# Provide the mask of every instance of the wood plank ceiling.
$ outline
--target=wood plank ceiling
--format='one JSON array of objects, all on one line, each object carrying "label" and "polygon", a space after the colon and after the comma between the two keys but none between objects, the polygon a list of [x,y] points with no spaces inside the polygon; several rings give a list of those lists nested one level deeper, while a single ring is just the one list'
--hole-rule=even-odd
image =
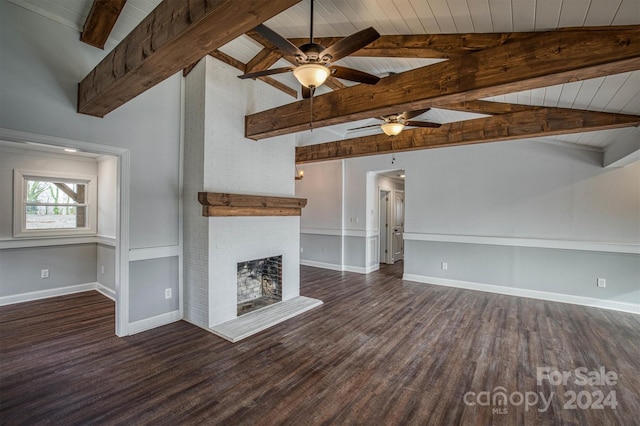
[{"label": "wood plank ceiling", "polygon": [[[638,26],[640,22],[640,0],[335,0],[316,0],[314,34],[318,37],[342,37],[371,25],[384,35],[376,44],[392,43],[395,35],[431,35],[429,47],[435,47],[434,52],[397,50],[396,54],[405,57],[355,56],[342,59],[338,64],[355,68],[384,77],[392,73],[400,73],[462,56],[455,49],[438,50],[439,34],[471,34],[457,37],[467,50],[487,33],[508,33],[491,37],[498,44],[507,39],[514,40],[524,36],[523,32],[553,30],[566,27],[635,26],[630,33],[632,50],[638,51]],[[585,74],[574,81],[570,79],[550,80],[548,84],[525,86],[514,85],[510,91],[482,92],[485,100],[542,107],[567,108],[615,114],[640,115],[640,67],[634,61],[625,67],[614,67],[596,74]],[[264,46],[251,37],[243,35],[212,52],[214,56],[244,71],[272,67],[287,66],[288,62],[264,50]],[[92,5],[93,0],[9,0],[70,26],[81,29]],[[555,140],[603,149],[618,140],[640,135],[637,128],[591,131],[598,126],[580,129],[579,125],[570,135],[550,133]],[[271,28],[287,38],[302,39],[308,36],[309,0],[304,0],[265,22]],[[128,0],[110,38],[111,45],[122,39],[161,1],[157,0]],[[479,117],[469,109],[450,109],[433,103],[433,108],[418,119],[446,124]],[[367,132],[348,132],[350,128],[376,123],[369,119],[334,124],[326,128],[334,140],[366,137],[381,132],[377,129]],[[299,85],[289,73],[266,78],[268,84],[293,94]],[[348,87],[353,83],[337,80],[318,91],[318,101],[322,102],[323,95],[335,89],[332,100],[342,91],[355,93],[362,89]],[[317,137],[311,137],[307,130],[296,135],[299,145],[317,144]],[[391,55],[395,53],[375,51],[371,45],[371,55]],[[415,129],[413,133],[443,131],[439,129]],[[633,125],[634,118],[622,117],[623,122]],[[543,114],[554,114],[556,110],[548,109]],[[470,100],[466,97],[449,101]]]}]

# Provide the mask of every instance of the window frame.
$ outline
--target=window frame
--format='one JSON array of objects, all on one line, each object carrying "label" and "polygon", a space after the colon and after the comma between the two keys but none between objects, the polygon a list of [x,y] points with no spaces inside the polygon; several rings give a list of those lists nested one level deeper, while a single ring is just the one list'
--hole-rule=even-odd
[{"label": "window frame", "polygon": [[[90,236],[97,236],[97,175],[84,175],[72,173],[65,173],[47,172],[19,169],[14,169],[14,175],[13,190],[14,194],[13,213],[13,238],[20,238]],[[85,226],[77,228],[50,228],[26,229],[27,193],[27,180],[54,181],[63,181],[71,183],[82,183],[86,185],[85,194],[85,204],[86,208],[85,219]]]}]

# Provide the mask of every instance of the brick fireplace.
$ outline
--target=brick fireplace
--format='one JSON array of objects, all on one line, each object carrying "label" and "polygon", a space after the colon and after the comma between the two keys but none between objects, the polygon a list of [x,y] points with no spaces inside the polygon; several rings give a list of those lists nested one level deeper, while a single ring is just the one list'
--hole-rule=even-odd
[{"label": "brick fireplace", "polygon": [[265,258],[241,262],[237,263],[237,315],[239,316],[270,305],[282,301],[282,255]]},{"label": "brick fireplace", "polygon": [[[262,83],[238,79],[236,69],[207,56],[200,61],[187,76],[185,85],[184,210],[184,319],[232,342],[239,340],[323,302],[300,296],[300,212],[306,202],[295,198],[295,138],[291,135],[281,136],[258,142],[247,139],[244,134],[244,116],[252,111],[262,110],[290,101]],[[238,284],[239,263],[279,257],[280,301],[239,315],[238,306],[239,301]]]}]

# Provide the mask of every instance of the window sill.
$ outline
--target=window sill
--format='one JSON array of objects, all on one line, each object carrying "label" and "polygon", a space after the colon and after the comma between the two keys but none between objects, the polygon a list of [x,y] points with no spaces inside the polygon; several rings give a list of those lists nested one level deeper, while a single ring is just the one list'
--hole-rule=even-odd
[{"label": "window sill", "polygon": [[21,248],[40,247],[80,244],[97,243],[99,238],[94,235],[87,235],[85,236],[50,237],[46,238],[40,237],[32,237],[28,238],[24,237],[20,238],[10,238],[0,239],[0,250],[7,249]]}]

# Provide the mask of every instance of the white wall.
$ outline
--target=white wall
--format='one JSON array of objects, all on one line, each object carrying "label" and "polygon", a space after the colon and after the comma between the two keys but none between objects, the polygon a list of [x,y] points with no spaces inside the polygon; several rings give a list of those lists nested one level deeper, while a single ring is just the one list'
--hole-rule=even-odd
[{"label": "white wall", "polygon": [[299,166],[299,170],[304,170],[304,179],[295,181],[296,197],[307,198],[307,206],[302,210],[301,225],[300,246],[301,250],[300,257],[303,264],[341,270],[343,261],[342,211],[343,199],[343,161],[330,161],[328,162],[307,164]]},{"label": "white wall", "polygon": [[[367,201],[368,172],[396,168],[405,170],[405,273],[408,278],[447,285],[477,284],[478,288],[522,289],[557,295],[569,295],[572,301],[582,297],[601,304],[628,310],[640,309],[640,247],[640,162],[617,169],[603,169],[602,153],[534,141],[523,140],[471,146],[437,149],[396,154],[373,156],[345,160],[344,216],[346,233],[367,235],[375,220],[376,189]],[[367,237],[346,238],[343,246],[345,259],[361,259],[368,249]],[[609,278],[607,288],[596,288],[598,277]],[[441,270],[441,261],[449,261],[448,271]],[[354,217],[361,218],[356,224],[349,220]],[[315,173],[323,173],[320,165]]]},{"label": "white wall", "polygon": [[[77,32],[4,0],[0,0],[0,127],[15,130],[129,149],[131,153],[130,222],[129,242],[133,255],[137,250],[146,248],[161,249],[172,248],[179,253],[180,156],[181,76],[179,72],[101,119],[76,113],[77,85],[107,53],[82,43]],[[151,312],[150,306],[164,306],[164,287],[176,285],[175,278],[167,276],[153,285],[142,298],[134,297],[128,300],[132,312]],[[154,252],[145,251],[145,256],[153,258]]]},{"label": "white wall", "polygon": [[116,157],[108,156],[102,156],[98,158],[98,204],[97,233],[99,236],[116,239],[117,208],[117,203],[118,161]]}]

